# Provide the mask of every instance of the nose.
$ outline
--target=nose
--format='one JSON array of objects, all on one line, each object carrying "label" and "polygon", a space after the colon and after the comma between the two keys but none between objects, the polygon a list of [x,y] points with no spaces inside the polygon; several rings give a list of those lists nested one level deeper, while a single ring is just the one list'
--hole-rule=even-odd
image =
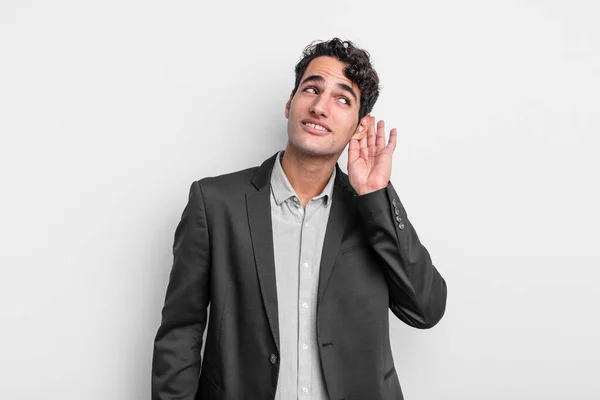
[{"label": "nose", "polygon": [[316,116],[323,117],[327,117],[329,112],[328,106],[327,103],[325,96],[321,95],[316,97],[309,110],[310,113]]}]

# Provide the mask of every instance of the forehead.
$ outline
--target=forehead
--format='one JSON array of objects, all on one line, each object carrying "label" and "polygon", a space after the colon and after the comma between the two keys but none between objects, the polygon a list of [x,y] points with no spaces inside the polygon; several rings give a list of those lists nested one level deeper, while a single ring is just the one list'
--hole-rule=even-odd
[{"label": "forehead", "polygon": [[346,66],[344,63],[332,57],[322,56],[312,60],[307,67],[301,79],[301,81],[305,78],[312,75],[320,75],[330,84],[344,83],[353,88],[358,95],[360,92],[358,86],[344,75],[343,70]]}]

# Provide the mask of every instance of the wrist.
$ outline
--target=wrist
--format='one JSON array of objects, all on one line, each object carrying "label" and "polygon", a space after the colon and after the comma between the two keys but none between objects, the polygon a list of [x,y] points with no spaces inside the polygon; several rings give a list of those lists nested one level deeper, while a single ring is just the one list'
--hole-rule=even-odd
[{"label": "wrist", "polygon": [[372,188],[368,187],[359,188],[355,189],[357,193],[358,196],[361,196],[378,191],[386,188],[388,185],[386,184],[385,186],[373,187]]}]

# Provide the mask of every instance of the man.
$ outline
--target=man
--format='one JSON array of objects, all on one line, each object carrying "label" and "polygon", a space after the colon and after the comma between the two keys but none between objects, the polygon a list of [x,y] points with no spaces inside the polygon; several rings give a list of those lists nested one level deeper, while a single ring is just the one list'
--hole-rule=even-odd
[{"label": "man", "polygon": [[[155,339],[152,381],[153,399],[346,400],[403,399],[390,347],[388,308],[403,322],[418,328],[430,328],[440,320],[445,311],[446,284],[434,266],[426,249],[422,246],[389,179],[397,131],[392,128],[386,145],[384,121],[378,122],[369,114],[379,94],[379,80],[366,52],[338,38],[308,46],[296,68],[296,84],[284,109],[288,124],[288,141],[285,151],[276,154],[257,167],[192,183],[189,200],[175,233],[174,258],[161,324]],[[340,170],[336,162],[348,143],[348,176]],[[208,321],[204,354],[201,358],[202,336]]]}]

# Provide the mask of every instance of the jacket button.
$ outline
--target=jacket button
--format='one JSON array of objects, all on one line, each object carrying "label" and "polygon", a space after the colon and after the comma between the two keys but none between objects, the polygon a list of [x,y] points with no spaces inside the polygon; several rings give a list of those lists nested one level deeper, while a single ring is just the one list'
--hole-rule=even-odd
[{"label": "jacket button", "polygon": [[277,356],[275,354],[271,354],[270,357],[270,362],[272,365],[276,365],[278,360]]},{"label": "jacket button", "polygon": [[404,223],[403,224],[402,222],[398,224],[398,226],[400,230],[404,229],[405,226]]},{"label": "jacket button", "polygon": [[402,219],[398,214],[395,219],[396,219],[397,222],[401,222],[402,220]]}]

